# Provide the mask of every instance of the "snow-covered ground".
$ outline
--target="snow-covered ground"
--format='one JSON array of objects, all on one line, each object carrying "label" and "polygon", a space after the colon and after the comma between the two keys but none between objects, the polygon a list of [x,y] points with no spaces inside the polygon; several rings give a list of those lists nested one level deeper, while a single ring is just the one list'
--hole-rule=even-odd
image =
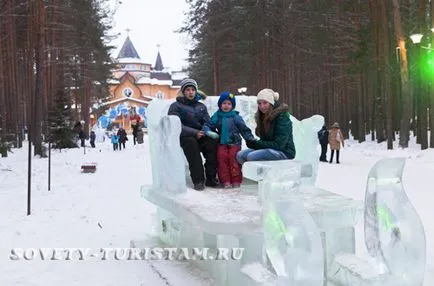
[{"label": "snow-covered ground", "polygon": [[[35,158],[32,162],[33,166],[32,185],[32,216],[26,216],[27,174],[27,148],[16,150],[7,158],[0,158],[0,285],[39,285],[49,286],[60,285],[100,286],[113,285],[171,285],[176,286],[193,285],[202,286],[213,285],[206,275],[191,268],[185,263],[146,261],[121,261],[94,259],[83,261],[76,259],[70,261],[10,260],[11,248],[81,248],[129,247],[132,239],[152,238],[153,232],[153,215],[156,208],[139,197],[140,185],[151,183],[152,179],[148,146],[145,136],[145,144],[132,146],[132,140],[128,141],[126,150],[114,152],[109,142],[99,143],[96,149],[86,148],[86,154],[80,149],[52,151],[52,180],[51,191],[47,190],[47,172],[48,160]],[[361,144],[349,140],[341,153],[341,165],[321,163],[317,185],[325,189],[363,200],[368,170],[382,157],[403,156],[408,159],[404,173],[404,186],[411,201],[417,210],[425,227],[426,234],[428,263],[425,285],[434,285],[434,227],[431,220],[434,216],[432,200],[430,176],[434,174],[434,150],[421,151],[414,143],[409,149],[388,151],[385,145],[368,142]],[[97,172],[93,174],[80,174],[80,167],[83,162],[97,162]],[[364,251],[361,222],[357,229],[357,248],[360,253]]]},{"label": "snow-covered ground", "polygon": [[[10,260],[11,248],[90,248],[96,251],[102,248],[129,248],[131,239],[144,239],[153,233],[153,215],[155,208],[140,197],[140,186],[152,182],[147,144],[133,146],[130,139],[125,150],[113,152],[110,142],[97,144],[97,149],[86,148],[86,156],[82,149],[52,151],[52,183],[50,193],[48,189],[48,159],[33,159],[32,192],[32,215],[26,216],[27,178],[27,148],[16,150],[8,158],[0,159],[0,285],[5,286],[20,285],[32,286],[77,285],[83,286],[154,285],[193,286],[212,285],[196,271],[184,263],[147,261],[126,261],[102,260],[97,258],[79,262],[78,258],[69,261]],[[83,162],[97,162],[97,172],[93,174],[81,174],[80,169]]]}]

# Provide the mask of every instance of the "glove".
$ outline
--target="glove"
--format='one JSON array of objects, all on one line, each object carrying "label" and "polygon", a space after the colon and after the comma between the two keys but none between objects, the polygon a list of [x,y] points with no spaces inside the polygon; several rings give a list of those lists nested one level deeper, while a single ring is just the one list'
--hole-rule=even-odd
[{"label": "glove", "polygon": [[260,148],[259,147],[257,143],[257,140],[248,140],[247,139],[246,144],[248,148],[256,150]]},{"label": "glove", "polygon": [[215,132],[211,131],[207,131],[206,133],[205,131],[205,135],[211,138],[215,139],[219,138],[219,134]]}]

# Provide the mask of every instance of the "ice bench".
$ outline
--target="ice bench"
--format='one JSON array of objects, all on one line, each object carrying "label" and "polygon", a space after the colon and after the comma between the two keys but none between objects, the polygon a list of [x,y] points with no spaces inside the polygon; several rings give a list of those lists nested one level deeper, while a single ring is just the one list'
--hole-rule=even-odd
[{"label": "ice bench", "polygon": [[[261,220],[262,207],[256,196],[240,190],[212,190],[204,192],[199,192],[189,189],[186,193],[175,195],[145,186],[142,189],[142,196],[159,207],[158,216],[160,237],[166,244],[174,246],[219,248],[220,247],[240,247],[245,248],[243,259],[236,267],[232,264],[225,265],[238,273],[227,276],[227,281],[218,281],[223,285],[239,285],[240,278],[235,279],[242,267],[254,263],[264,262],[262,255],[263,251],[263,228]],[[302,200],[306,209],[312,217],[321,233],[324,249],[325,265],[329,266],[333,260],[335,254],[340,252],[355,253],[354,240],[354,227],[361,210],[360,202],[323,190],[306,187],[305,190],[294,196]],[[198,267],[208,267],[211,265],[199,262]],[[250,277],[245,277],[246,281],[250,281],[247,285],[251,285]],[[234,279],[234,283],[229,283],[230,279]],[[220,264],[220,268],[226,268]]]},{"label": "ice bench", "polygon": [[[262,185],[257,170],[273,169],[273,163],[278,169],[293,168],[300,168],[300,175],[296,180],[300,179],[300,192],[295,196],[299,198],[321,232],[325,261],[324,277],[335,253],[339,251],[354,253],[354,226],[362,208],[362,203],[345,197],[314,187],[318,168],[317,133],[323,123],[322,116],[315,116],[300,122],[292,117],[295,143],[297,151],[296,160],[287,160],[269,163],[265,162],[246,163],[243,168],[245,176],[254,181],[259,181],[257,186],[244,184],[240,190],[217,190],[198,192],[187,188],[186,181],[185,158],[179,144],[179,136],[181,129],[179,118],[175,116],[166,116],[171,100],[154,100],[148,107],[148,126],[153,174],[153,185],[142,187],[142,196],[157,206],[159,236],[166,244],[174,246],[208,247],[212,248],[225,247],[242,247],[246,250],[241,261],[219,261],[195,262],[199,267],[206,268],[218,281],[218,285],[260,285],[252,277],[242,274],[242,268],[257,263],[269,268],[263,255],[264,247],[262,218],[263,210],[257,192]],[[252,108],[256,102],[255,97],[237,97],[237,106],[245,107],[244,114],[247,123],[251,124],[251,114],[245,110],[254,111],[256,107]],[[257,171],[255,176],[247,170],[250,165]]]}]

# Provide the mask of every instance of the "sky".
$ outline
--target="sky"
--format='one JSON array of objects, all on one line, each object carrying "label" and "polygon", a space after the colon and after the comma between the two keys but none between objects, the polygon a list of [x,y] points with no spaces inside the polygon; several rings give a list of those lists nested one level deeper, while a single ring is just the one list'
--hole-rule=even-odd
[{"label": "sky", "polygon": [[[163,62],[164,67],[168,67],[174,70],[178,70],[187,65],[186,58],[188,57],[187,42],[187,36],[174,32],[181,27],[184,20],[184,14],[187,10],[188,6],[184,0],[120,0],[121,4],[119,5],[114,18],[113,29],[113,33],[121,33],[111,44],[117,47],[113,52],[113,56],[116,57],[128,33],[141,59],[154,66],[158,50],[157,45],[160,45],[160,52]],[[111,0],[113,4],[119,0]],[[130,29],[129,33],[126,29]]]}]

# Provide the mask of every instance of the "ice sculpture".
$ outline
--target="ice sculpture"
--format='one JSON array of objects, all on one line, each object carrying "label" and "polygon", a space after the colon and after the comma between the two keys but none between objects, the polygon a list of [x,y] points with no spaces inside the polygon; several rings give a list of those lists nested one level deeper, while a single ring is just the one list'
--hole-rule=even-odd
[{"label": "ice sculpture", "polygon": [[[291,119],[293,126],[293,135],[296,152],[295,160],[305,163],[303,168],[311,168],[311,173],[312,173],[310,177],[303,176],[303,181],[308,184],[314,185],[317,177],[318,168],[319,160],[319,154],[318,149],[319,143],[317,135],[318,132],[324,124],[324,117],[320,115],[314,115],[308,118],[298,121],[295,117],[291,115]],[[309,170],[303,170],[303,172],[307,172]]]},{"label": "ice sculpture", "polygon": [[426,245],[424,229],[418,215],[405,193],[402,183],[402,176],[405,158],[388,158],[378,161],[371,169],[368,176],[365,198],[364,216],[365,238],[365,244],[371,259],[363,260],[351,253],[339,253],[335,255],[333,264],[328,273],[328,279],[339,285],[350,286],[354,285],[379,286],[419,286],[423,285],[426,260]]},{"label": "ice sculpture", "polygon": [[388,285],[418,286],[423,284],[426,260],[426,245],[424,228],[416,211],[410,202],[404,190],[402,182],[402,175],[405,162],[405,158],[387,158],[376,163],[369,173],[366,192],[364,221],[365,225],[365,243],[369,253],[375,260],[378,267],[388,275]]},{"label": "ice sculpture", "polygon": [[185,172],[184,155],[180,146],[179,137],[181,130],[181,122],[177,116],[168,116],[167,113],[170,104],[174,101],[154,99],[148,106],[148,138],[149,136],[153,181],[153,188],[176,193],[182,192],[186,192],[187,188],[185,178]]},{"label": "ice sculpture", "polygon": [[106,134],[105,136],[106,129],[102,128],[97,124],[96,124],[92,127],[92,131],[94,131],[96,136],[96,142],[104,142]]},{"label": "ice sculpture", "polygon": [[320,233],[315,223],[310,215],[304,207],[303,203],[298,197],[293,195],[299,191],[300,170],[300,166],[293,165],[289,169],[275,168],[270,169],[265,175],[263,180],[259,184],[260,192],[263,202],[263,211],[262,215],[264,238],[264,243],[267,256],[277,275],[277,285],[306,286],[322,286],[324,282],[324,255]]},{"label": "ice sculpture", "polygon": [[158,149],[157,154],[159,154],[158,159],[158,168],[159,182],[164,184],[160,186],[166,191],[174,193],[182,193],[187,191],[184,161],[184,155],[181,149],[179,137],[181,132],[181,122],[178,116],[169,115],[163,117],[160,121],[158,134],[154,138]]},{"label": "ice sculpture", "polygon": [[[176,155],[184,156],[175,134],[179,135],[180,120],[167,115],[167,111],[173,100],[154,100],[148,107],[149,126],[148,130],[154,181],[152,186],[142,186],[142,196],[157,206],[158,231],[161,239],[171,246],[199,247],[203,246],[212,249],[223,247],[240,247],[245,249],[242,260],[238,261],[197,261],[197,266],[207,270],[214,279],[222,286],[255,285],[288,285],[296,286],[313,285],[324,285],[325,271],[339,252],[354,252],[354,226],[360,205],[351,199],[313,187],[303,187],[304,166],[309,165],[311,173],[317,174],[310,162],[320,159],[317,152],[317,131],[323,123],[323,117],[317,116],[300,121],[293,118],[295,143],[299,153],[298,160],[247,162],[243,167],[252,163],[251,170],[243,174],[251,173],[253,181],[259,182],[248,186],[255,188],[262,200],[259,200],[255,192],[245,192],[245,189],[235,190],[209,190],[205,192],[197,192],[190,190],[181,194],[175,194],[169,189],[180,184],[184,189],[185,159],[182,163]],[[237,109],[254,123],[253,115],[256,111],[256,97],[240,96],[237,100]],[[242,269],[252,265],[260,265],[259,269],[270,270],[274,269],[278,277],[271,273],[261,284],[257,278],[246,274]],[[210,106],[210,115],[217,107],[217,97],[210,97],[206,100]],[[308,183],[312,184],[314,180],[310,174]]]}]

